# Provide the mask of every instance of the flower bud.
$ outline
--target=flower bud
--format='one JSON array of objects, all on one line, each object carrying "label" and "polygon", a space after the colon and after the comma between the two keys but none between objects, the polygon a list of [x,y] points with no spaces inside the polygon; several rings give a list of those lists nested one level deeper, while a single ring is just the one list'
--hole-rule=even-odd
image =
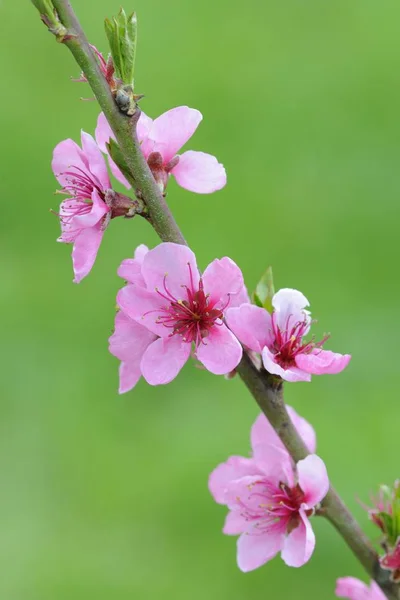
[{"label": "flower bud", "polygon": [[400,482],[396,481],[392,489],[386,485],[380,485],[378,497],[374,501],[374,507],[368,511],[372,522],[380,528],[383,534],[383,545],[386,547],[394,547],[400,537]]},{"label": "flower bud", "polygon": [[137,28],[137,20],[134,12],[128,17],[122,7],[117,16],[111,20],[107,18],[105,21],[105,30],[109,41],[111,53],[116,74],[124,86],[131,86],[132,90],[134,86],[134,70],[136,50]]},{"label": "flower bud", "polygon": [[42,20],[44,24],[48,27],[49,31],[55,35],[57,40],[58,41],[63,42],[67,34],[67,30],[61,22],[51,0],[32,0],[32,2],[39,12]]}]

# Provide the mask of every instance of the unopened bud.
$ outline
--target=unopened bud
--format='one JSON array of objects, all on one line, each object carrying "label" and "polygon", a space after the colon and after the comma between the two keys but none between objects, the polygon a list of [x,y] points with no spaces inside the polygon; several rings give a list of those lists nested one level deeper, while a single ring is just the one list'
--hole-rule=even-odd
[{"label": "unopened bud", "polygon": [[136,50],[137,28],[137,20],[134,12],[128,17],[122,7],[117,16],[110,19],[105,19],[105,30],[109,41],[111,53],[115,70],[117,76],[125,86],[130,85],[133,90],[134,84],[134,71]]},{"label": "unopened bud", "polygon": [[55,35],[56,39],[61,42],[65,40],[67,36],[67,30],[61,22],[57,12],[53,5],[52,0],[32,0],[32,2],[39,12],[42,20],[52,34]]},{"label": "unopened bud", "polygon": [[386,485],[381,485],[379,489],[379,494],[374,502],[375,506],[369,510],[370,518],[381,530],[383,534],[383,542],[386,547],[393,548],[400,538],[400,489],[397,481],[392,488]]}]

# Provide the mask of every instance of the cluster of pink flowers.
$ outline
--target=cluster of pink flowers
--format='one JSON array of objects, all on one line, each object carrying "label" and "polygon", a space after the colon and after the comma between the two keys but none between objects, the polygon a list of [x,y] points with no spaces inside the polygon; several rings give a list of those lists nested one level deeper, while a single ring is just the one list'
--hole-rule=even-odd
[{"label": "cluster of pink flowers", "polygon": [[[133,202],[127,197],[115,192],[112,187],[103,153],[107,154],[107,143],[114,135],[103,114],[100,114],[96,130],[96,141],[88,134],[83,131],[81,137],[82,149],[71,139],[65,140],[55,147],[52,164],[53,171],[62,188],[61,193],[68,197],[61,204],[59,215],[62,233],[58,241],[73,244],[72,260],[75,277],[74,282],[79,283],[92,269],[105,230],[111,218],[122,216],[128,217],[133,216]],[[187,151],[178,157],[177,152],[192,137],[202,118],[200,111],[185,106],[172,109],[154,120],[141,113],[137,127],[137,132],[143,152],[156,180],[164,193],[171,173],[182,187],[195,192],[205,194],[221,189],[226,183],[226,175],[224,167],[213,156],[201,152]],[[117,180],[129,189],[130,185],[109,155],[110,169]]]},{"label": "cluster of pink flowers", "polygon": [[[228,374],[238,366],[242,356],[242,345],[261,355],[266,370],[289,381],[310,381],[311,374],[336,373],[344,369],[350,359],[350,355],[342,355],[320,349],[323,343],[304,342],[303,337],[308,331],[311,320],[309,312],[304,309],[305,297],[296,290],[282,289],[272,298],[275,311],[271,316],[265,309],[254,306],[250,302],[240,269],[230,258],[215,259],[200,276],[194,253],[188,247],[170,243],[163,243],[151,250],[139,245],[134,258],[123,261],[118,272],[127,283],[118,293],[117,302],[122,315],[117,315],[115,332],[110,340],[110,351],[122,361],[120,374],[127,374],[126,346],[129,326],[130,346],[142,349],[136,351],[134,363],[149,384],[156,385],[168,383],[174,379],[188,359],[194,345],[194,354],[207,370],[217,375]],[[131,385],[126,385],[126,376],[120,383],[120,391],[128,391],[139,380],[139,376],[129,378]],[[142,345],[145,338],[149,344]],[[131,322],[136,322],[133,331]]]},{"label": "cluster of pink flowers", "polygon": [[[137,247],[133,257],[122,261],[117,273],[126,282],[117,295],[118,308],[114,331],[109,340],[109,351],[120,360],[119,393],[132,390],[142,376],[151,385],[167,384],[176,377],[191,355],[210,372],[217,375],[233,374],[242,359],[243,349],[247,351],[260,368],[277,377],[290,382],[310,381],[312,375],[340,373],[348,364],[352,356],[323,349],[329,335],[316,342],[313,336],[307,340],[313,322],[307,298],[299,291],[287,288],[279,290],[271,299],[272,311],[251,303],[240,269],[231,258],[214,259],[201,274],[194,254],[188,247],[172,243],[162,243],[150,250],[142,244]],[[310,559],[315,547],[315,537],[310,521],[328,492],[329,482],[324,462],[316,453],[316,437],[313,427],[291,407],[287,407],[289,416],[311,454],[296,464],[263,414],[258,417],[251,430],[251,457],[232,456],[213,471],[209,479],[209,489],[216,502],[227,506],[228,512],[223,529],[224,534],[237,536],[237,560],[239,568],[246,572],[258,568],[279,553],[286,564],[293,567],[301,567]],[[99,115],[96,131],[96,142],[89,134],[82,132],[81,147],[69,139],[58,144],[54,151],[52,168],[66,198],[60,205],[61,242],[73,244],[72,257],[75,283],[81,281],[93,267],[104,232],[112,219],[121,216],[131,218],[137,209],[134,200],[114,190],[109,174],[105,154],[112,174],[128,191],[131,186],[108,153],[108,142],[115,137],[104,115]],[[178,156],[179,151],[195,132],[202,118],[200,111],[183,106],[170,110],[153,121],[143,113],[138,120],[137,133],[143,154],[163,195],[172,174],[180,186],[204,195],[220,189],[226,184],[225,168],[213,156],[200,152],[188,151]],[[394,504],[386,502],[381,495],[369,515],[385,534],[386,552],[380,563],[396,578],[400,573],[400,538],[390,541],[387,529],[390,518],[394,519]],[[383,600],[384,595],[374,581],[370,586],[350,577],[337,580],[336,596],[353,600]],[[112,69],[98,52],[101,69],[112,79]],[[399,506],[397,485],[393,496]]]}]

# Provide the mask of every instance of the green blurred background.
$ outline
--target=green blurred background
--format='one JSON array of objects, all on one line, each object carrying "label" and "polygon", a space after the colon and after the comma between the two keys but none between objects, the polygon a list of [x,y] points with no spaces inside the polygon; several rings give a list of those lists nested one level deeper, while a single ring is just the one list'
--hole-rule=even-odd
[{"label": "green blurred background", "polygon": [[[363,574],[355,559],[326,521],[314,520],[318,546],[310,562],[300,570],[287,568],[279,558],[254,573],[241,574],[235,564],[235,539],[221,535],[225,509],[214,504],[207,489],[208,473],[231,453],[249,453],[248,431],[258,411],[241,381],[214,377],[189,363],[177,380],[165,387],[152,388],[143,382],[123,398],[117,395],[117,360],[106,351],[113,324],[118,265],[140,243],[157,244],[156,236],[143,221],[112,222],[90,277],[78,286],[73,284],[70,248],[55,242],[60,227],[48,208],[57,208],[56,184],[49,166],[53,147],[66,136],[78,140],[80,128],[93,133],[98,112],[97,103],[78,100],[91,95],[88,86],[69,81],[80,73],[70,54],[47,33],[30,3],[5,1],[0,4],[2,66],[1,87],[1,167],[0,305],[1,309],[0,452],[0,600],[249,599],[332,599],[336,576]],[[286,400],[313,423],[318,433],[318,448],[340,493],[374,537],[356,497],[366,500],[377,484],[398,478],[398,340],[399,336],[398,233],[400,185],[400,88],[399,3],[393,0],[277,1],[249,0],[245,3],[205,0],[200,4],[182,0],[140,0],[125,9],[137,9],[140,31],[136,81],[138,91],[147,94],[141,106],[151,117],[182,103],[200,109],[205,118],[189,147],[214,154],[227,166],[228,186],[210,197],[191,194],[170,181],[168,200],[202,267],[227,253],[241,265],[250,289],[268,264],[273,264],[276,286],[300,288],[310,300],[318,334],[331,330],[330,349],[354,354],[349,369],[339,376],[315,378],[311,384],[287,384]],[[119,2],[74,0],[74,5],[92,42],[106,52],[103,17],[117,13]]]}]

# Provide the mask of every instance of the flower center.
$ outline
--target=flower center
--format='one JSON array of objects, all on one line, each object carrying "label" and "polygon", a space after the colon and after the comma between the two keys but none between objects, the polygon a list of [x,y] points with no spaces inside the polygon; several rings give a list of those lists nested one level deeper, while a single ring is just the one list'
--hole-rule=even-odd
[{"label": "flower center", "polygon": [[218,301],[211,300],[209,294],[205,294],[201,277],[197,289],[195,289],[193,279],[191,267],[188,262],[188,266],[190,277],[190,286],[183,285],[182,287],[185,291],[185,298],[176,298],[169,290],[167,286],[167,275],[164,276],[163,287],[163,291],[156,289],[157,293],[169,303],[158,312],[157,323],[160,323],[172,330],[170,335],[180,335],[184,341],[189,343],[194,342],[197,348],[204,340],[208,335],[211,328],[222,324],[223,312],[229,302],[224,307],[220,308],[216,307]]},{"label": "flower center", "polygon": [[304,499],[304,493],[298,484],[292,488],[285,483],[281,482],[277,486],[266,480],[260,480],[248,486],[249,494],[247,498],[238,498],[237,500],[242,510],[242,516],[249,522],[254,522],[258,532],[263,533],[269,531],[275,526],[283,525],[287,533],[289,533],[296,528],[300,521],[299,510]]},{"label": "flower center", "polygon": [[309,342],[303,342],[303,336],[307,333],[311,323],[304,316],[304,320],[296,322],[293,326],[289,326],[291,315],[288,316],[285,329],[281,329],[275,322],[275,313],[272,316],[272,327],[275,339],[274,345],[275,357],[279,365],[285,368],[295,366],[295,359],[297,355],[306,353],[307,354],[311,353],[313,349],[322,347],[329,337],[329,335],[325,335],[321,341],[315,342],[314,335]]}]

